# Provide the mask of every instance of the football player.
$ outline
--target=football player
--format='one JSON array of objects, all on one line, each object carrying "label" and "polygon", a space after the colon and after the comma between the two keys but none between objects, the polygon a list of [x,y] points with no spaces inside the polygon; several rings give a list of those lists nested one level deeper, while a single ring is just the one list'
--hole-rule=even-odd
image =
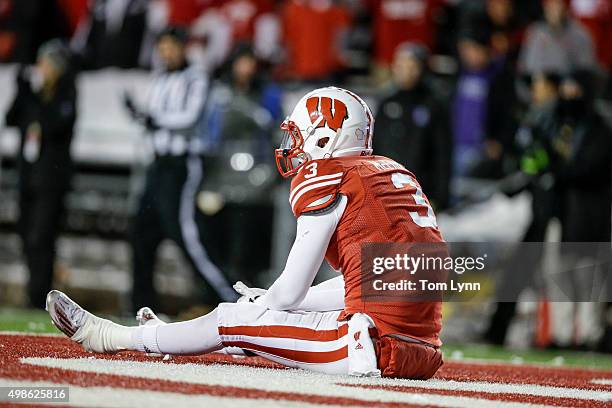
[{"label": "football player", "polygon": [[[133,350],[157,354],[194,355],[219,351],[254,354],[285,365],[334,374],[349,374],[363,376],[383,376],[426,379],[432,376],[442,364],[439,335],[441,328],[441,305],[439,301],[419,302],[369,301],[362,296],[361,249],[363,243],[443,243],[433,211],[414,176],[399,164],[388,158],[372,155],[373,117],[369,108],[359,96],[345,89],[328,87],[315,90],[304,96],[281,126],[285,137],[275,153],[278,168],[283,177],[293,177],[288,201],[297,220],[297,234],[284,270],[268,290],[249,288],[241,284],[234,286],[243,297],[236,303],[222,303],[209,314],[189,321],[166,324],[153,317],[139,327],[125,327],[92,315],[59,291],[49,292],[46,306],[56,327],[89,351],[103,353]],[[311,286],[323,259],[339,272],[339,276],[315,286]]]}]

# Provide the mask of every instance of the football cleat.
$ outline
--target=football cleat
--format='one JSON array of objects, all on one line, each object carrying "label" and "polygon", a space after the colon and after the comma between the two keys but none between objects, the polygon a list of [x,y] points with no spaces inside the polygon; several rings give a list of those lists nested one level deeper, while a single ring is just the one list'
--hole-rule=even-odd
[{"label": "football cleat", "polygon": [[121,338],[125,339],[129,334],[128,329],[120,326],[108,320],[97,317],[82,308],[61,291],[53,290],[48,293],[46,300],[46,309],[50,314],[53,324],[62,332],[72,340],[82,345],[85,350],[89,352],[104,353],[114,353],[124,349],[127,347],[117,346],[117,343],[121,343]]},{"label": "football cleat", "polygon": [[162,320],[153,312],[151,308],[147,307],[142,307],[137,311],[136,318],[138,322],[139,326],[152,326],[168,324]]}]

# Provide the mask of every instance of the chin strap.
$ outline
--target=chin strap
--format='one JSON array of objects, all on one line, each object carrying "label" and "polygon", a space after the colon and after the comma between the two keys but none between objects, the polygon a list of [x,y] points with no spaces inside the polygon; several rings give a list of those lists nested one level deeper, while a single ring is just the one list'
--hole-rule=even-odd
[{"label": "chin strap", "polygon": [[[317,128],[318,125],[324,120],[324,116],[323,115],[319,115],[315,122],[313,122],[311,126],[306,130],[311,129],[313,129],[312,130],[308,132],[308,137],[312,136],[315,132]],[[303,140],[306,141],[306,140],[307,139]]]},{"label": "chin strap", "polygon": [[329,158],[333,157],[334,150],[342,134],[342,128],[341,128],[336,132],[336,136],[333,141],[331,147],[330,145],[329,153],[324,154],[324,158]]}]

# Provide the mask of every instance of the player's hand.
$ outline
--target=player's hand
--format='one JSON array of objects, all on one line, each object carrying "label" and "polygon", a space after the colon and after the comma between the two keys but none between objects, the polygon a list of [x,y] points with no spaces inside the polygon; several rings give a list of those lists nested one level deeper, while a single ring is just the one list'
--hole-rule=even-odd
[{"label": "player's hand", "polygon": [[254,303],[257,298],[263,296],[267,292],[265,289],[257,288],[250,288],[240,281],[237,281],[233,286],[234,290],[242,296],[237,300],[237,303],[248,302]]}]

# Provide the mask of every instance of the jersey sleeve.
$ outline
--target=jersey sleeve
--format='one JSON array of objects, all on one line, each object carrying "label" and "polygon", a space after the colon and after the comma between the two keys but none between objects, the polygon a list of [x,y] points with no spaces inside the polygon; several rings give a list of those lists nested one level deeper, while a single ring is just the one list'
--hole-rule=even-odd
[{"label": "jersey sleeve", "polygon": [[345,173],[342,167],[331,160],[317,160],[306,164],[292,180],[289,201],[293,212],[296,218],[303,214],[322,210],[335,203],[338,198],[338,193]]}]

